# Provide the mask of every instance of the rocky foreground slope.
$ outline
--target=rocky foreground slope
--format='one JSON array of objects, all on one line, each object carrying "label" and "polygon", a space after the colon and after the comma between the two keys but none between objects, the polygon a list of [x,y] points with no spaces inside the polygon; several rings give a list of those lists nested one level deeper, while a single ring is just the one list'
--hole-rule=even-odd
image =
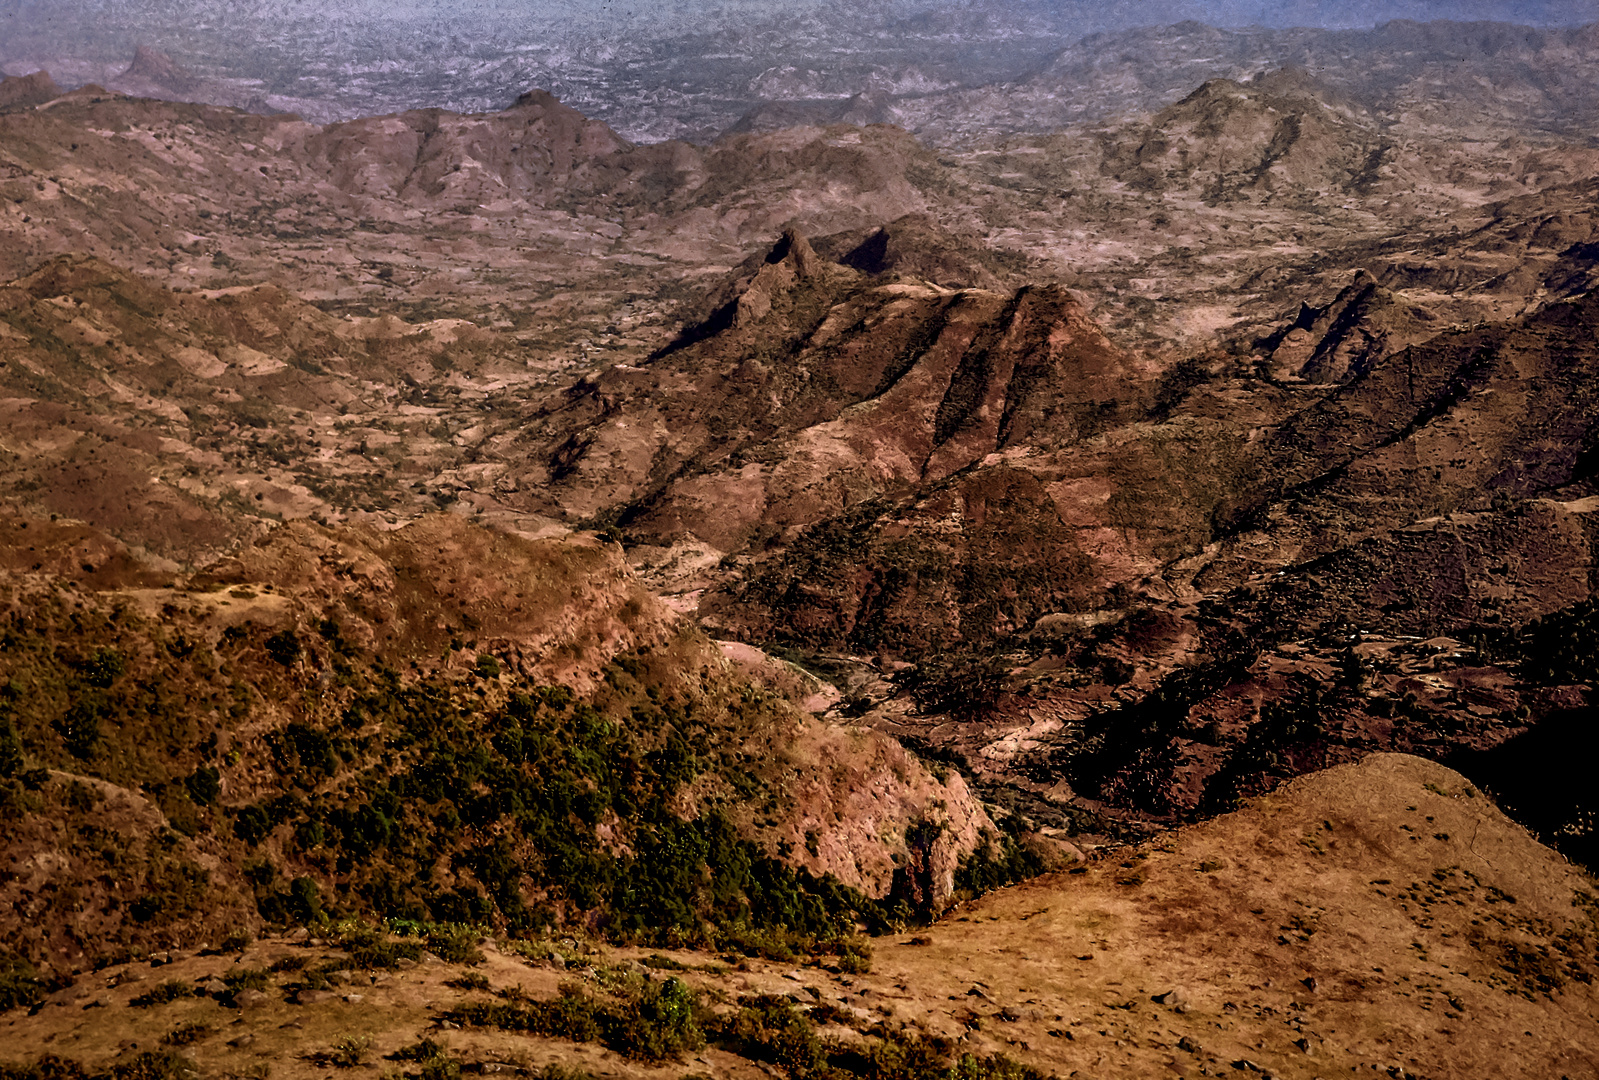
[{"label": "rocky foreground slope", "polygon": [[143,959],[117,958],[58,981],[29,1010],[0,1019],[11,1054],[26,1060],[52,1054],[54,1076],[111,1067],[293,1077],[402,1071],[625,1076],[879,1076],[1256,1075],[1295,1078],[1357,1073],[1406,1077],[1588,1075],[1596,1069],[1596,898],[1593,883],[1534,841],[1458,774],[1412,757],[1381,755],[1299,780],[1246,807],[1067,873],[1043,877],[969,905],[929,930],[878,937],[868,966],[603,946],[582,937],[457,942],[442,960],[415,941],[317,931]]}]

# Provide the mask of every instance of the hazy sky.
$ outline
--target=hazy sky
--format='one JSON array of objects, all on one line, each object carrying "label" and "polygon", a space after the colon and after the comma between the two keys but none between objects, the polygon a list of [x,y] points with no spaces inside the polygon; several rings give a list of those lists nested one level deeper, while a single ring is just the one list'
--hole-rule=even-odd
[{"label": "hazy sky", "polygon": [[236,43],[323,37],[316,31],[423,32],[427,20],[446,19],[467,39],[505,43],[531,40],[550,31],[574,30],[590,40],[656,40],[686,32],[712,31],[772,17],[805,16],[829,7],[834,17],[877,23],[931,9],[996,15],[1002,22],[1023,18],[1034,40],[1074,41],[1093,33],[1192,20],[1218,25],[1369,27],[1394,18],[1491,20],[1559,27],[1599,21],[1599,0],[0,0],[0,59],[66,54],[110,59],[124,54],[133,42],[156,44],[193,63],[230,52]]},{"label": "hazy sky", "polygon": [[[1221,25],[1263,24],[1280,25],[1369,25],[1394,17],[1492,19],[1536,24],[1589,22],[1599,18],[1599,0],[1277,0],[1058,0],[1018,4],[1000,0],[957,0],[953,3],[921,2],[914,0],[869,0],[849,7],[906,10],[933,7],[1003,8],[1022,6],[1053,11],[1070,18],[1125,25],[1145,25],[1189,18]],[[460,15],[475,11],[558,19],[577,10],[651,16],[667,12],[687,22],[699,15],[715,21],[741,10],[767,14],[823,5],[823,0],[514,0],[361,0],[343,7],[360,7],[381,18],[405,14]],[[310,11],[325,11],[327,7],[304,0],[275,0]]]},{"label": "hazy sky", "polygon": [[[866,0],[840,5],[859,10],[905,11],[931,7],[986,9],[1024,8],[1050,12],[1069,21],[1107,25],[1147,25],[1189,18],[1221,25],[1370,25],[1393,17],[1490,19],[1537,24],[1571,24],[1599,20],[1599,0],[1257,0],[952,0]],[[300,18],[354,18],[379,21],[441,16],[463,18],[502,17],[546,23],[579,16],[653,22],[665,17],[673,23],[714,22],[743,13],[775,14],[822,6],[830,0],[340,0],[332,5],[322,0],[0,0],[0,14],[29,21],[80,18],[85,10],[104,7],[132,17],[144,12],[157,21],[229,11],[235,17],[254,12]]]}]

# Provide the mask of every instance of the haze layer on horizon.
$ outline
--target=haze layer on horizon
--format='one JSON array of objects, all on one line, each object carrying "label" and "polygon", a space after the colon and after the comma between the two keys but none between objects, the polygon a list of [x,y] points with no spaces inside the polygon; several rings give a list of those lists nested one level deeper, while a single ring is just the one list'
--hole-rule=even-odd
[{"label": "haze layer on horizon", "polygon": [[1569,26],[1599,20],[1599,0],[1186,0],[885,0],[859,5],[830,0],[350,0],[334,7],[311,0],[9,0],[0,5],[0,30],[8,34],[52,32],[68,35],[107,19],[116,24],[182,25],[194,28],[261,21],[378,26],[401,23],[499,24],[505,26],[612,26],[620,33],[680,32],[716,28],[745,21],[811,16],[833,8],[832,14],[891,21],[936,11],[959,17],[1020,20],[1088,33],[1192,20],[1219,26],[1298,26],[1336,28],[1370,27],[1392,19],[1494,21],[1536,26]]}]

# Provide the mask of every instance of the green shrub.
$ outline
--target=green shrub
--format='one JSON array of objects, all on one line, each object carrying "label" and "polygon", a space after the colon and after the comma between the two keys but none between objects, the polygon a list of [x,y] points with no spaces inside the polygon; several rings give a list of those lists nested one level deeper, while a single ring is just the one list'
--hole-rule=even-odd
[{"label": "green shrub", "polygon": [[1021,822],[1013,815],[1004,820],[1005,830],[998,837],[986,832],[980,847],[961,859],[955,874],[955,889],[974,897],[990,891],[1036,877],[1045,872],[1047,866],[1039,854],[1022,843],[1016,832]]},{"label": "green shrub", "polygon": [[550,1002],[535,1002],[525,1007],[498,1003],[472,1003],[447,1013],[448,1019],[460,1024],[542,1035],[577,1042],[597,1042],[632,1059],[648,1062],[675,1060],[685,1052],[698,1050],[705,1045],[697,993],[677,978],[669,978],[659,983],[650,982],[624,987],[613,997],[595,997],[579,986],[569,984]]},{"label": "green shrub", "polygon": [[181,860],[162,860],[152,863],[147,872],[144,893],[129,904],[129,913],[137,922],[163,924],[193,912],[201,906],[209,890],[210,877],[208,871],[192,863]]},{"label": "green shrub", "polygon": [[305,876],[294,878],[290,885],[287,901],[287,913],[306,925],[314,925],[322,922],[325,918],[321,903],[319,886],[315,880]]},{"label": "green shrub", "polygon": [[397,966],[401,960],[419,961],[423,950],[420,942],[405,940],[394,940],[384,931],[368,926],[360,926],[345,932],[338,940],[348,952],[351,963],[362,969],[391,969]]},{"label": "green shrub", "polygon": [[222,981],[231,993],[235,993],[245,990],[265,991],[271,984],[270,972],[263,968],[237,968],[222,975]]},{"label": "green shrub", "polygon": [[64,746],[71,755],[83,761],[89,761],[97,755],[102,741],[101,713],[106,706],[98,697],[86,697],[77,701],[60,717],[53,722],[53,726],[61,738]]},{"label": "green shrub", "polygon": [[358,1066],[364,1062],[370,1050],[372,1041],[369,1036],[344,1036],[336,1041],[332,1049],[324,1055],[328,1063],[338,1067],[348,1068]]},{"label": "green shrub", "polygon": [[0,1080],[89,1080],[89,1075],[79,1062],[47,1054],[31,1064],[14,1066],[0,1063]]},{"label": "green shrub", "polygon": [[45,984],[32,964],[20,957],[0,955],[0,1014],[19,1008],[30,1008],[42,1000],[45,992]]},{"label": "green shrub", "polygon": [[[763,995],[741,998],[739,1010],[713,1021],[707,1034],[713,1042],[741,1056],[780,1068],[795,1080],[844,1080],[866,1076],[876,1080],[1045,1080],[1044,1075],[1000,1055],[981,1057],[966,1053],[952,1060],[953,1045],[947,1040],[875,1028],[871,1038],[843,1043],[818,1035],[814,1022],[783,998]],[[830,1020],[839,1018],[818,1008],[819,1018]]]},{"label": "green shrub", "polygon": [[[558,1063],[552,1063],[533,1074],[536,1080],[597,1080],[594,1074],[587,1071]],[[688,1076],[683,1079],[688,1080]]]},{"label": "green shrub", "polygon": [[191,1080],[198,1075],[191,1062],[186,1058],[172,1050],[142,1052],[127,1062],[111,1065],[111,1076],[116,1080]]},{"label": "green shrub", "polygon": [[233,830],[235,835],[251,847],[258,845],[272,830],[274,824],[265,809],[260,806],[251,805],[238,808],[234,813]]},{"label": "green shrub", "polygon": [[447,1047],[430,1039],[424,1038],[418,1042],[401,1048],[388,1055],[390,1059],[400,1061],[421,1062],[433,1057],[439,1056],[447,1052]]},{"label": "green shrub", "polygon": [[174,1001],[196,996],[196,991],[191,984],[177,980],[167,980],[131,1000],[129,1005],[139,1008],[145,1008],[162,1005]]},{"label": "green shrub", "polygon": [[0,780],[9,780],[20,776],[25,768],[25,760],[20,739],[13,725],[8,721],[0,726]]},{"label": "green shrub", "polygon": [[202,1023],[189,1023],[181,1026],[163,1036],[161,1040],[162,1045],[178,1048],[190,1045],[203,1040],[214,1034],[214,1029]]},{"label": "green shrub", "polygon": [[425,1038],[417,1043],[400,1049],[390,1055],[391,1059],[420,1063],[422,1080],[461,1080],[461,1063],[449,1056],[448,1048],[430,1039]]},{"label": "green shrub", "polygon": [[806,1077],[825,1069],[827,1062],[827,1047],[818,1037],[813,1023],[783,998],[761,995],[742,999],[736,1012],[718,1021],[711,1034],[716,1042],[740,1056],[779,1067],[796,1077]]},{"label": "green shrub", "polygon": [[118,678],[126,672],[126,660],[118,650],[108,647],[103,647],[98,649],[88,658],[77,665],[85,681],[92,687],[100,689],[109,689]]},{"label": "green shrub", "polygon": [[292,630],[284,630],[265,638],[264,646],[269,656],[278,663],[286,667],[292,666],[302,653],[302,644]]},{"label": "green shrub", "polygon": [[485,956],[477,945],[478,935],[470,932],[456,933],[435,932],[426,936],[427,946],[441,959],[449,963],[477,965],[484,962]]},{"label": "green shrub", "polygon": [[210,766],[203,766],[198,768],[184,780],[184,784],[192,800],[199,805],[208,805],[215,800],[220,791],[220,774],[217,768]]}]

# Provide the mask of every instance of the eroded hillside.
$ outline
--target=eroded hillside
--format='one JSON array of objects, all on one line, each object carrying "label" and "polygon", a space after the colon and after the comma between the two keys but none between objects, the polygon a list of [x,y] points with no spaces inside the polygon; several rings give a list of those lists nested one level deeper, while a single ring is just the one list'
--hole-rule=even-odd
[{"label": "eroded hillside", "polygon": [[956,772],[935,777],[886,737],[817,721],[724,657],[715,644],[655,601],[631,576],[614,545],[578,539],[526,541],[437,515],[392,533],[335,532],[306,524],[286,526],[196,578],[155,578],[102,533],[43,520],[9,516],[4,678],[5,801],[12,819],[3,937],[7,950],[65,968],[132,950],[147,952],[271,924],[342,915],[521,927],[579,927],[663,942],[725,932],[830,941],[852,933],[856,920],[948,904],[959,859],[977,849],[994,827]]},{"label": "eroded hillside", "polygon": [[205,1072],[242,1074],[263,1064],[287,1078],[410,1068],[538,1074],[549,1068],[625,1077],[676,1076],[685,1066],[714,1077],[864,1075],[910,1080],[947,1076],[1041,1077],[1095,1069],[1126,1075],[1251,1073],[1292,1078],[1372,1071],[1401,1076],[1450,1076],[1485,1070],[1508,1076],[1582,1075],[1594,1068],[1594,894],[1592,884],[1502,816],[1460,775],[1426,762],[1389,754],[1298,781],[1251,806],[1070,873],[1044,877],[971,905],[928,931],[879,937],[865,966],[608,946],[576,937],[546,943],[505,936],[425,950],[423,941],[322,932],[112,963],[41,995],[33,1015],[0,1020],[19,1054],[53,1054],[89,1071],[130,1061],[150,1070],[188,1061]]}]

